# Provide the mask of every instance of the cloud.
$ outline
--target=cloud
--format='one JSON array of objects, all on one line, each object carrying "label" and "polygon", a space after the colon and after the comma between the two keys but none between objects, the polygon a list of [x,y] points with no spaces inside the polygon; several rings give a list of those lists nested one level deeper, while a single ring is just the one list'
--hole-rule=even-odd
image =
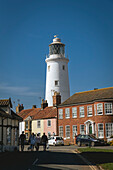
[{"label": "cloud", "polygon": [[24,87],[20,86],[19,87],[17,86],[13,86],[9,85],[6,83],[1,83],[0,86],[0,92],[5,93],[13,94],[14,95],[29,96],[38,96],[39,94],[40,93],[36,92],[31,91],[30,87],[22,86]]}]

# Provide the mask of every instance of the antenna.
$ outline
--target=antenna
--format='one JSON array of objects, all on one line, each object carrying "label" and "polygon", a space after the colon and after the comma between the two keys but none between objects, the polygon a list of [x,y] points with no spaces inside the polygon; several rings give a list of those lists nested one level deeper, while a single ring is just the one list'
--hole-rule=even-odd
[{"label": "antenna", "polygon": [[40,106],[41,104],[41,97],[39,97],[40,101]]},{"label": "antenna", "polygon": [[21,99],[17,99],[19,105],[20,100]]}]

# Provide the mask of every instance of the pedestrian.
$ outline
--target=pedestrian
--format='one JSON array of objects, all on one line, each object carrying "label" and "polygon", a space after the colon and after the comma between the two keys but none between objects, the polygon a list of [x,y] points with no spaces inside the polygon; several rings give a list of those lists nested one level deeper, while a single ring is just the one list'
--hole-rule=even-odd
[{"label": "pedestrian", "polygon": [[28,146],[28,151],[30,148],[32,152],[34,150],[35,142],[35,136],[33,132],[30,136],[29,140],[30,146],[29,148]]},{"label": "pedestrian", "polygon": [[42,138],[43,150],[46,151],[46,148],[48,140],[47,136],[46,136],[44,132]]},{"label": "pedestrian", "polygon": [[41,139],[40,138],[40,134],[37,134],[37,137],[35,139],[35,143],[36,151],[40,150],[39,149]]},{"label": "pedestrian", "polygon": [[22,151],[24,151],[24,146],[26,138],[25,133],[24,135],[24,131],[22,131],[22,134],[20,136],[21,150]]},{"label": "pedestrian", "polygon": [[53,136],[55,136],[55,132],[53,132]]}]

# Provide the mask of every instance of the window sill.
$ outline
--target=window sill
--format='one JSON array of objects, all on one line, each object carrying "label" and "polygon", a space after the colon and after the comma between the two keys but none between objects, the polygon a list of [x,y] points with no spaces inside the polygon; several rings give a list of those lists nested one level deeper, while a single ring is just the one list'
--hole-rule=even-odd
[{"label": "window sill", "polygon": [[104,114],[102,114],[97,114],[97,116],[100,116]]},{"label": "window sill", "polygon": [[94,115],[87,115],[87,117],[92,117]]},{"label": "window sill", "polygon": [[113,113],[105,113],[105,115],[113,115]]}]

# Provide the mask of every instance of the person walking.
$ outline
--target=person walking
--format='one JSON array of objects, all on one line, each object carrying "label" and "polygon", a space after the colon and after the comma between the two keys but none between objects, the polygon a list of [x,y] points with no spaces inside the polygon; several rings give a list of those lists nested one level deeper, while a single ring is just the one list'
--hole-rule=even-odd
[{"label": "person walking", "polygon": [[22,133],[20,136],[21,149],[22,153],[24,150],[24,146],[26,138],[26,137],[23,130]]},{"label": "person walking", "polygon": [[40,150],[39,149],[41,139],[40,138],[40,134],[37,134],[37,137],[35,139],[35,143],[36,151]]},{"label": "person walking", "polygon": [[30,145],[30,147],[28,147],[28,151],[30,148],[32,152],[34,150],[35,142],[35,137],[34,133],[32,133],[29,139]]},{"label": "person walking", "polygon": [[43,147],[43,151],[46,151],[46,148],[48,140],[47,135],[46,137],[45,133],[43,133],[42,140]]}]

